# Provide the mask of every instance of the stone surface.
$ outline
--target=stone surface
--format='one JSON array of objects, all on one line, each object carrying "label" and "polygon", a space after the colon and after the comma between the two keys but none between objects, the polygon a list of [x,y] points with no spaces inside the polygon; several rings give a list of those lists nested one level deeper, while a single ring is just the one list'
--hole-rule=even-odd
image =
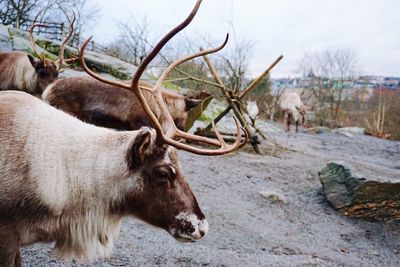
[{"label": "stone surface", "polygon": [[365,128],[357,127],[341,127],[343,128],[338,128],[331,131],[338,134],[342,134],[346,136],[351,137],[354,135],[364,135],[365,133]]},{"label": "stone surface", "polygon": [[288,204],[288,202],[285,197],[284,197],[282,193],[273,191],[260,191],[259,194],[265,198],[275,203]]},{"label": "stone surface", "polygon": [[[85,54],[85,59],[88,66],[92,69],[98,72],[109,73],[115,78],[122,79],[131,79],[137,68],[133,65],[117,58],[93,51],[88,50]],[[10,51],[12,50],[23,51],[30,53],[33,52],[27,33],[13,28],[8,28],[2,25],[0,29],[0,51]],[[46,47],[46,57],[55,60],[59,52],[60,42],[48,40],[40,37],[35,37],[36,45],[39,53],[42,53],[42,47]],[[65,48],[65,58],[77,55],[77,49],[67,46]],[[148,75],[144,74],[142,79],[150,79]]]},{"label": "stone surface", "polygon": [[0,51],[4,51],[2,52],[8,51],[12,51],[12,46],[10,41],[10,37],[7,26],[1,25],[0,26]]},{"label": "stone surface", "polygon": [[358,177],[352,174],[350,167],[342,163],[330,162],[318,173],[321,182],[323,186],[323,190],[327,199],[334,209],[347,216],[379,221],[400,220],[400,183],[395,180],[383,180],[378,178],[374,180]]}]

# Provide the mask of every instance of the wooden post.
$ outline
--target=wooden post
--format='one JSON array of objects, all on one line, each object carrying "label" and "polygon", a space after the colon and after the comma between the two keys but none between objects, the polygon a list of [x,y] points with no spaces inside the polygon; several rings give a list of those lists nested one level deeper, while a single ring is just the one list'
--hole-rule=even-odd
[{"label": "wooden post", "polygon": [[[283,55],[281,55],[257,78],[239,95],[239,100],[242,100],[258,83],[269,74],[270,71],[280,62],[283,57]],[[231,109],[231,106],[228,106],[225,110],[220,113],[214,120],[214,124],[216,124],[227,114],[228,114]],[[207,131],[211,130],[212,126],[212,122],[203,130]]]},{"label": "wooden post", "polygon": [[214,78],[221,86],[219,87],[222,93],[238,119],[240,123],[248,133],[250,143],[253,147],[256,153],[260,154],[261,153],[258,147],[258,144],[257,137],[255,136],[245,120],[243,115],[236,104],[233,101],[225,87],[216,70],[205,54],[203,57],[207,64]]}]

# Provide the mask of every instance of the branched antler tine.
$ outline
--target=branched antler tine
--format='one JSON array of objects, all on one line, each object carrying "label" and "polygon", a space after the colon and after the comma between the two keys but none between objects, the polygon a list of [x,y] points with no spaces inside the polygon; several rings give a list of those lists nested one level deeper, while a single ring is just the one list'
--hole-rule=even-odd
[{"label": "branched antler tine", "polygon": [[245,128],[241,126],[240,128],[243,132],[245,136],[244,135],[244,139],[238,148],[240,148],[247,144],[248,140],[248,133],[245,129]]},{"label": "branched antler tine", "polygon": [[[195,154],[212,156],[221,155],[231,152],[241,147],[245,144],[247,143],[248,139],[247,133],[248,132],[244,131],[245,137],[243,143],[241,140],[241,134],[242,130],[244,130],[240,125],[236,119],[235,120],[237,128],[237,138],[234,144],[229,145],[224,142],[224,144],[218,149],[203,149],[187,145],[174,140],[165,136],[162,136],[164,142],[179,149],[181,149]],[[198,136],[192,135],[193,137],[197,137]],[[197,140],[193,138],[192,140]]]},{"label": "branched antler tine", "polygon": [[169,40],[186,27],[192,21],[198,10],[202,1],[198,0],[195,5],[191,12],[184,21],[174,28],[162,38],[144,59],[138,68],[132,80],[131,87],[132,90],[136,95],[138,99],[142,105],[142,107],[152,123],[156,131],[159,138],[163,138],[163,131],[161,126],[159,122],[147,103],[142,93],[139,89],[139,82],[140,78],[147,67]]},{"label": "branched antler tine", "polygon": [[79,58],[81,65],[86,72],[95,79],[108,84],[121,87],[126,89],[131,90],[131,86],[128,84],[123,83],[121,82],[109,80],[104,78],[98,74],[92,71],[86,64],[84,58],[84,52],[89,42],[91,41],[92,37],[91,35],[85,42],[84,42],[79,51]]},{"label": "branched antler tine", "polygon": [[34,28],[44,26],[42,27],[46,27],[46,25],[44,24],[36,23],[36,22],[38,18],[41,13],[41,10],[36,16],[33,21],[29,30],[29,37],[33,51],[34,51],[36,57],[40,58],[40,55],[37,49],[35,41],[33,36],[33,32]]},{"label": "branched antler tine", "polygon": [[[216,146],[221,146],[221,142],[214,139],[209,138],[201,136],[189,134],[178,129],[177,132],[176,136],[178,136],[185,139],[185,140],[189,140],[201,142]],[[245,134],[244,140],[244,144],[247,143],[247,133],[240,125],[234,116],[234,118],[237,129],[237,138],[235,142],[236,143],[240,143],[241,137],[241,132],[242,130]],[[218,135],[219,134],[218,129],[216,132],[216,127],[213,127],[217,137],[219,140]],[[239,146],[240,147],[244,145]]]},{"label": "branched antler tine", "polygon": [[212,126],[217,138],[219,141],[222,147],[223,145],[225,148],[226,144],[226,143],[222,136],[218,130],[214,122],[212,122]]},{"label": "branched antler tine", "polygon": [[180,132],[176,126],[172,118],[164,101],[163,100],[162,95],[160,91],[163,81],[167,78],[170,72],[179,65],[194,58],[198,57],[217,52],[224,48],[229,38],[229,34],[227,34],[225,39],[223,43],[218,47],[206,50],[203,50],[178,60],[169,65],[167,69],[162,73],[154,88],[153,92],[155,95],[161,110],[162,110],[165,117],[171,126],[169,130],[166,134],[167,136],[172,137]]},{"label": "branched antler tine", "polygon": [[227,43],[229,38],[229,34],[227,34],[225,38],[223,43],[219,46],[218,47],[200,51],[192,54],[176,61],[169,65],[166,70],[162,73],[154,88],[154,91],[158,91],[161,87],[162,84],[166,78],[167,78],[171,71],[179,65],[187,61],[191,60],[195,58],[217,52],[224,48]]},{"label": "branched antler tine", "polygon": [[57,64],[57,69],[60,70],[62,66],[64,58],[64,54],[65,46],[72,36],[74,31],[74,24],[76,20],[76,15],[74,11],[73,14],[73,18],[71,22],[71,20],[67,13],[57,1],[57,4],[66,17],[68,21],[70,29],[67,35],[62,41],[60,45],[60,51],[59,58]]}]

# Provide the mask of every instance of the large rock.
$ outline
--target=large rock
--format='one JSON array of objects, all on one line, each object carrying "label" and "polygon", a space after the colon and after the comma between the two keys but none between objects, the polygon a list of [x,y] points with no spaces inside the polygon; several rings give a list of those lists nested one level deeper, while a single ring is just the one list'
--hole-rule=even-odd
[{"label": "large rock", "polygon": [[[93,51],[88,49],[85,54],[85,59],[88,66],[92,69],[98,72],[111,74],[114,77],[122,80],[131,79],[137,68],[133,65],[117,58]],[[1,25],[0,30],[0,51],[9,51],[13,50],[22,51],[32,54],[33,50],[30,43],[28,33],[14,28]],[[35,39],[36,46],[39,53],[43,53],[44,46],[46,50],[46,57],[53,60],[56,60],[60,50],[60,42],[50,40],[36,36]],[[66,59],[78,55],[77,49],[67,46],[66,45],[64,54]],[[149,79],[150,77],[145,73],[142,77],[142,79]],[[79,63],[75,63],[74,67],[78,67]]]},{"label": "large rock", "polygon": [[338,134],[346,135],[345,136],[351,137],[354,135],[364,135],[365,133],[365,128],[357,127],[341,127],[343,128],[338,128],[331,131]]},{"label": "large rock", "polygon": [[12,47],[11,40],[8,30],[8,27],[4,26],[5,25],[0,25],[0,51],[4,52],[7,51],[12,51]]},{"label": "large rock", "polygon": [[381,221],[396,220],[400,220],[400,183],[397,181],[385,180],[377,178],[373,180],[354,176],[351,171],[350,167],[342,163],[330,162],[318,173],[327,199],[334,209],[347,216]]}]

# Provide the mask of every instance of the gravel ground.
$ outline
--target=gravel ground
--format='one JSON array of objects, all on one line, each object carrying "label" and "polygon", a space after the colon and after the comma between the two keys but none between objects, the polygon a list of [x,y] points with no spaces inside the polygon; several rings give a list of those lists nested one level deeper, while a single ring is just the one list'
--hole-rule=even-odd
[{"label": "gravel ground", "polygon": [[[23,249],[23,258],[25,266],[400,266],[400,229],[398,223],[374,223],[344,217],[334,211],[327,203],[323,195],[317,172],[330,160],[341,160],[347,162],[366,177],[400,179],[400,142],[382,140],[368,136],[325,133],[317,135],[304,132],[297,134],[283,132],[281,125],[262,123],[261,127],[279,144],[290,149],[276,156],[257,155],[244,152],[218,157],[204,157],[182,152],[180,158],[184,170],[204,212],[210,224],[210,231],[205,238],[195,243],[178,243],[164,231],[151,227],[133,218],[125,219],[120,236],[111,258],[89,264],[78,264],[74,262],[60,262],[51,257],[51,244],[36,244]],[[268,145],[262,145],[263,150],[269,151]]]}]

